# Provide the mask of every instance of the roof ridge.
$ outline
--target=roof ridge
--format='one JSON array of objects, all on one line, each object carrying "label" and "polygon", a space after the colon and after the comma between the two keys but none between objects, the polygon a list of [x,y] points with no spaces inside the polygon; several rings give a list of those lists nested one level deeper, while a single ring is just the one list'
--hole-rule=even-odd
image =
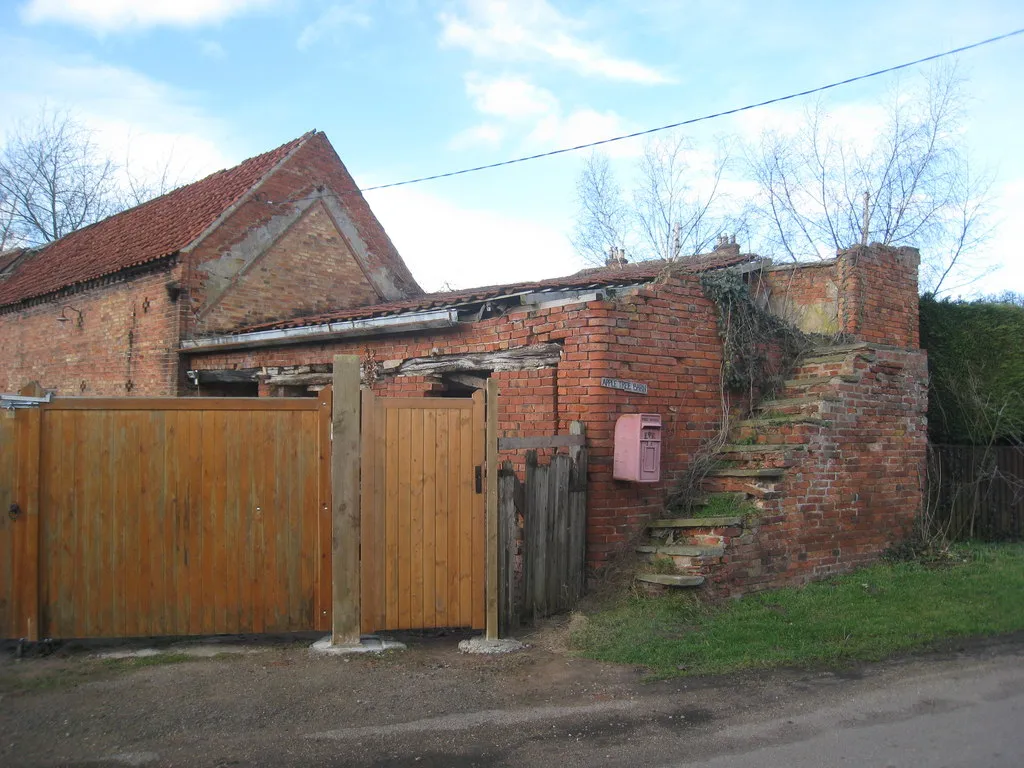
[{"label": "roof ridge", "polygon": [[314,129],[271,150],[249,157],[230,167],[217,170],[201,178],[76,230],[60,238],[33,248],[0,282],[0,307],[6,307],[173,255],[193,245],[207,234],[211,225],[221,220],[225,212],[236,210],[239,203],[319,131]]},{"label": "roof ridge", "polygon": [[[242,166],[278,152],[292,144],[296,145],[288,150],[289,155],[317,132],[314,128],[301,136],[284,143],[272,149],[244,159],[228,167],[219,169],[210,173],[205,176],[172,189],[157,196],[112,214],[104,218],[74,230],[57,239],[35,247],[36,252],[41,252],[53,245],[79,232],[83,232],[129,213],[139,211],[174,195],[179,194],[195,186],[209,181],[220,175],[228,173]],[[263,181],[267,174],[265,174],[247,190],[253,188]],[[245,194],[244,191],[235,201]],[[280,163],[276,163],[273,167],[277,167]]]}]

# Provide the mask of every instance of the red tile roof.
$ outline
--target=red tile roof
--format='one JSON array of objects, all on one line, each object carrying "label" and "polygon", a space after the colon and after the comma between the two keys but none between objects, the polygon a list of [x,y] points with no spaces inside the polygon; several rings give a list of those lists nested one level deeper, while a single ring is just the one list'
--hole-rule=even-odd
[{"label": "red tile roof", "polygon": [[[525,282],[427,294],[406,300],[378,304],[312,316],[298,317],[254,326],[239,330],[239,333],[318,325],[337,321],[352,320],[422,311],[475,303],[510,295],[538,291],[551,291],[559,289],[581,289],[651,282],[665,273],[666,263],[658,260],[633,263],[618,267],[586,269],[572,275],[533,282]],[[755,255],[724,251],[692,256],[675,263],[674,269],[685,272],[701,272],[749,262],[759,258]]]},{"label": "red tile roof", "polygon": [[271,151],[249,159],[232,168],[220,171],[198,181],[74,232],[41,248],[18,265],[6,279],[0,279],[0,306],[9,305],[169,256],[189,246],[231,206],[315,132],[310,132]]}]

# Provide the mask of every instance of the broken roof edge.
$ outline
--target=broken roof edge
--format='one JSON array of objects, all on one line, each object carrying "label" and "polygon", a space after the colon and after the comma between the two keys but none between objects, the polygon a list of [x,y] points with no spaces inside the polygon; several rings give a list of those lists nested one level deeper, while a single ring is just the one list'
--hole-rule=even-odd
[{"label": "broken roof edge", "polygon": [[292,328],[320,326],[336,322],[402,315],[452,308],[511,298],[532,293],[557,291],[631,287],[651,283],[676,271],[682,273],[696,273],[762,262],[756,254],[712,254],[701,254],[668,264],[660,260],[640,262],[620,267],[583,270],[570,275],[538,281],[510,283],[426,294],[401,301],[381,303],[316,315],[303,316],[251,325],[221,336],[236,336]]}]

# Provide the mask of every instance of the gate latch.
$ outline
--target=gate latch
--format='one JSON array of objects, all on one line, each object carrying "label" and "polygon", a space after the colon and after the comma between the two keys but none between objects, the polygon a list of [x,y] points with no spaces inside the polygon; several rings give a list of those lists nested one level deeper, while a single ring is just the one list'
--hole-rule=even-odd
[{"label": "gate latch", "polygon": [[477,494],[482,493],[483,489],[483,469],[482,465],[477,465],[475,468],[475,490]]},{"label": "gate latch", "polygon": [[22,511],[19,505],[15,502],[10,505],[8,512],[9,517],[12,521],[16,521],[20,515]]}]

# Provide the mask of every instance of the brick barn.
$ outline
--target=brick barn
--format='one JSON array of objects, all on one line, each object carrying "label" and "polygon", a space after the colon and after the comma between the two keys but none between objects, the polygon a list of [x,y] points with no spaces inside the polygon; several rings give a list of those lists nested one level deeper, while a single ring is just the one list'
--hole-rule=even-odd
[{"label": "brick barn", "polygon": [[[717,467],[701,482],[705,492],[739,494],[757,506],[757,520],[718,520],[717,524],[661,526],[640,549],[647,554],[665,551],[721,595],[803,581],[863,564],[908,533],[921,502],[925,448],[926,367],[917,332],[917,251],[907,248],[857,247],[815,264],[773,266],[724,240],[711,253],[690,257],[668,268],[662,263],[616,264],[557,279],[434,294],[422,293],[322,133],[314,133],[31,252],[0,261],[0,391],[13,391],[33,379],[59,394],[305,397],[329,383],[334,354],[358,354],[364,383],[383,396],[465,396],[493,377],[501,389],[500,436],[565,434],[573,420],[586,424],[588,447],[587,560],[594,568],[639,539],[650,522],[664,515],[666,493],[704,443],[723,429],[722,348],[716,308],[700,289],[700,273],[723,269],[739,270],[766,306],[805,330],[844,335],[845,344],[806,355],[774,398],[731,428]],[[627,413],[656,413],[662,418],[662,481],[643,485],[612,479],[615,419]]]}]

